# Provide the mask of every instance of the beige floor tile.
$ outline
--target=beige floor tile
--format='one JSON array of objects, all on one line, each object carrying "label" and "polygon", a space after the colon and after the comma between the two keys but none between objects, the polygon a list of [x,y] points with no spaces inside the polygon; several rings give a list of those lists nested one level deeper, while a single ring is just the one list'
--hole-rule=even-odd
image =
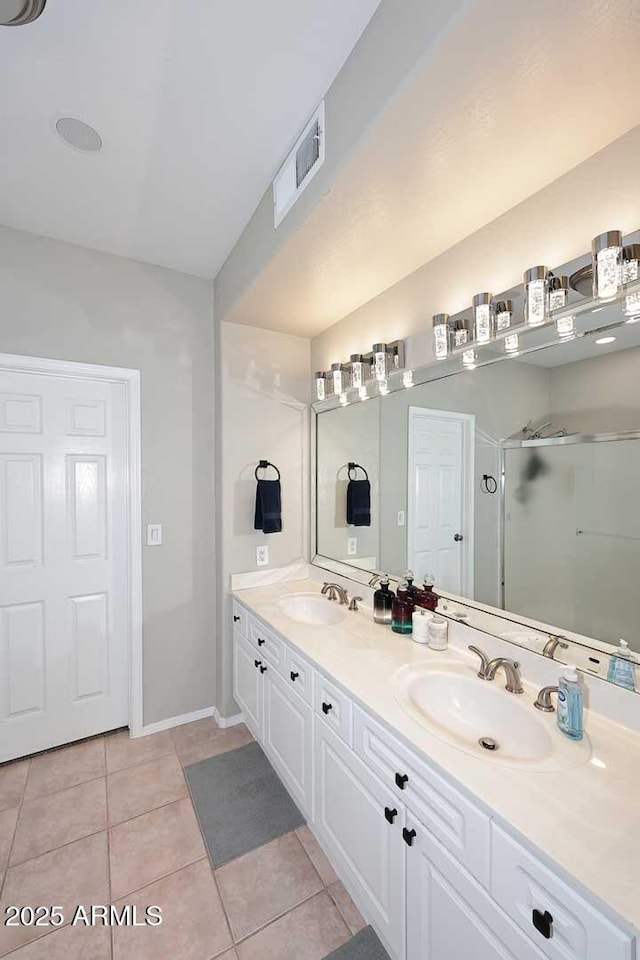
[{"label": "beige floor tile", "polygon": [[23,804],[21,809],[10,861],[12,865],[37,856],[80,838],[107,829],[107,817],[105,778],[99,778]]},{"label": "beige floor tile", "polygon": [[295,833],[289,833],[219,868],[216,875],[224,905],[230,922],[235,942],[239,941],[301,902],[322,889],[322,881],[311,863]]},{"label": "beige floor tile", "polygon": [[212,719],[207,718],[203,720],[175,728],[172,731],[178,754],[184,766],[224,753],[242,746],[252,741],[254,737],[243,723],[224,729],[218,727]]},{"label": "beige floor tile", "polygon": [[61,748],[51,752],[33,757],[25,791],[25,800],[30,800],[57,792],[70,787],[105,775],[104,742],[102,737]]},{"label": "beige floor tile", "polygon": [[6,810],[0,813],[0,873],[3,873],[8,861],[20,807],[15,807],[12,809]]},{"label": "beige floor tile", "polygon": [[205,849],[190,799],[186,798],[110,828],[111,893],[114,900],[119,899],[205,856]]},{"label": "beige floor tile", "polygon": [[140,917],[149,904],[162,907],[163,921],[161,925],[145,927],[114,927],[114,960],[202,960],[208,960],[226,950],[232,943],[230,934],[208,860],[204,859],[146,887],[133,896],[119,902],[137,906]]},{"label": "beige floor tile", "polygon": [[188,791],[179,760],[175,754],[170,754],[165,757],[119,771],[108,776],[107,783],[109,822],[115,824],[135,817],[166,804],[188,796]]},{"label": "beige floor tile", "polygon": [[[61,905],[66,921],[70,920],[77,905],[103,904],[108,902],[108,878],[107,833],[103,832],[77,841],[8,869],[0,904],[0,916],[4,917],[6,906],[12,904],[31,906],[44,905]],[[27,926],[15,927],[0,926],[0,956],[46,934],[48,928]]]},{"label": "beige floor tile", "polygon": [[239,960],[304,960],[321,960],[351,938],[350,933],[329,895],[324,890],[237,946]]},{"label": "beige floor tile", "polygon": [[297,828],[296,833],[319,874],[324,884],[328,886],[337,881],[337,876],[327,857],[307,825]]},{"label": "beige floor tile", "polygon": [[0,767],[0,811],[17,806],[22,802],[25,785],[31,761],[29,760],[11,762],[4,766]]},{"label": "beige floor tile", "polygon": [[356,906],[341,882],[338,881],[328,888],[328,891],[334,901],[347,925],[352,935],[354,935],[366,926],[366,922],[358,910]]},{"label": "beige floor tile", "polygon": [[175,749],[170,731],[164,731],[146,736],[131,738],[127,730],[105,737],[107,772],[111,773],[173,753]]},{"label": "beige floor tile", "polygon": [[215,960],[237,960],[238,956],[236,950],[232,948],[225,952],[220,956],[215,958]]},{"label": "beige floor tile", "polygon": [[103,926],[66,926],[11,953],[10,960],[111,960],[111,937],[110,928]]}]

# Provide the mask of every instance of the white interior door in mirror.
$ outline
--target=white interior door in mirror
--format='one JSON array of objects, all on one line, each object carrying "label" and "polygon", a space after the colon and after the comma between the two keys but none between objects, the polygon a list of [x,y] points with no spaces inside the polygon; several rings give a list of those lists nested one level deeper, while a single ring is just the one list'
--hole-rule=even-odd
[{"label": "white interior door in mirror", "polygon": [[408,504],[407,519],[408,565],[419,581],[428,573],[433,574],[439,588],[473,598],[473,493],[475,416],[467,415],[410,406],[408,413]]},{"label": "white interior door in mirror", "polygon": [[0,762],[128,724],[128,550],[126,417],[124,384],[35,374],[0,373]]}]

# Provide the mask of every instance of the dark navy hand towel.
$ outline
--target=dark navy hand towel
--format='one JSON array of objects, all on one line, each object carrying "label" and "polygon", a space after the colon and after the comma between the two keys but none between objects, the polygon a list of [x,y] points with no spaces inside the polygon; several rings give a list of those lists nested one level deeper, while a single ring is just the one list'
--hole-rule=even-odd
[{"label": "dark navy hand towel", "polygon": [[370,484],[369,480],[350,480],[347,489],[347,523],[356,526],[371,526],[370,503]]},{"label": "dark navy hand towel", "polygon": [[266,534],[282,531],[281,506],[281,491],[280,480],[272,480],[258,479],[257,483],[254,528]]}]

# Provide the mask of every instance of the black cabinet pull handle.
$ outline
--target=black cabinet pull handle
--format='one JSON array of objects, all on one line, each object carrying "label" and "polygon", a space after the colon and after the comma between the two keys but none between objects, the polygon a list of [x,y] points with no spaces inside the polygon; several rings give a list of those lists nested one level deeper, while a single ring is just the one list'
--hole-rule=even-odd
[{"label": "black cabinet pull handle", "polygon": [[241,618],[240,617],[239,615],[234,615],[233,617],[233,621],[235,622],[239,622]]},{"label": "black cabinet pull handle", "polygon": [[299,677],[299,673],[297,672],[291,671],[290,674],[291,681],[294,682]]},{"label": "black cabinet pull handle", "polygon": [[395,776],[395,780],[396,784],[400,789],[404,790],[405,786],[409,779],[408,775],[404,774],[396,773]]},{"label": "black cabinet pull handle", "polygon": [[258,646],[260,646],[264,645],[266,641],[264,639],[260,638],[257,639]]},{"label": "black cabinet pull handle", "polygon": [[255,667],[257,668],[261,666],[262,661],[255,659],[254,662]]},{"label": "black cabinet pull handle", "polygon": [[398,812],[396,808],[392,809],[386,806],[384,812],[386,820],[391,824],[393,824],[395,818]]},{"label": "black cabinet pull handle", "polygon": [[325,715],[327,715],[333,708],[332,704],[330,703],[323,702],[322,705],[322,710]]},{"label": "black cabinet pull handle", "polygon": [[544,911],[544,913],[536,909],[533,909],[532,916],[532,921],[535,928],[544,938],[549,939],[553,936],[553,918],[549,911]]},{"label": "black cabinet pull handle", "polygon": [[534,910],[531,916],[531,919],[535,928],[546,940],[550,940],[553,935],[553,918],[547,909],[543,914],[540,910]]},{"label": "black cabinet pull handle", "polygon": [[413,846],[413,841],[416,835],[416,830],[412,829],[410,830],[404,827],[402,832],[403,838],[405,842],[408,846]]},{"label": "black cabinet pull handle", "polygon": [[263,674],[267,671],[267,667],[263,665],[261,665],[259,669],[260,669],[261,674]]}]

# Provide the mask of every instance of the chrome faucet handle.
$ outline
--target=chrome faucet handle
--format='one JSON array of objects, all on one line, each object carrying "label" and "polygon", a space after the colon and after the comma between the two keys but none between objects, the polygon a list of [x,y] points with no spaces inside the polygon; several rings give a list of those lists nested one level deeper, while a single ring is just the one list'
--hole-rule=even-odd
[{"label": "chrome faucet handle", "polygon": [[480,679],[486,680],[491,679],[487,674],[490,663],[489,657],[479,648],[473,645],[469,645],[468,650],[480,657],[481,663],[480,669],[477,675]]},{"label": "chrome faucet handle", "polygon": [[349,611],[353,611],[357,612],[359,609],[357,604],[362,601],[363,597],[355,596],[351,598],[348,607]]},{"label": "chrome faucet handle", "polygon": [[506,677],[506,690],[511,693],[516,694],[521,694],[525,691],[522,686],[519,670],[520,662],[503,657],[497,657],[490,662],[487,668],[486,675],[486,679],[494,681],[497,670],[502,667],[504,669]]},{"label": "chrome faucet handle", "polygon": [[539,692],[537,698],[534,703],[534,707],[543,712],[555,712],[555,708],[551,701],[551,694],[558,692],[558,685],[550,685],[542,688]]},{"label": "chrome faucet handle", "polygon": [[556,651],[559,647],[562,649],[568,649],[569,645],[567,638],[561,635],[554,636],[550,636],[549,640],[546,642],[543,648],[543,656],[553,659]]}]

